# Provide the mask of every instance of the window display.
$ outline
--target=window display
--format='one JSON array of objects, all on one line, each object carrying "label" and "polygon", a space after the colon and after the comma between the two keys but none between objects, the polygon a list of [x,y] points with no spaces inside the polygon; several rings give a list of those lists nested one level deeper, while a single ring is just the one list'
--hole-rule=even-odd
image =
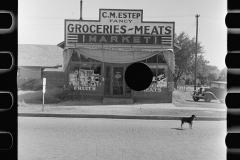
[{"label": "window display", "polygon": [[74,90],[87,90],[94,91],[98,88],[95,87],[101,86],[101,64],[89,64],[87,65],[81,64],[79,68],[75,67],[74,66],[74,70],[69,73],[69,85],[73,85],[74,86]]},{"label": "window display", "polygon": [[161,88],[167,88],[167,68],[166,66],[156,65],[149,65],[150,68],[153,74],[153,78],[152,83],[146,90],[143,91],[147,92],[161,92]]}]

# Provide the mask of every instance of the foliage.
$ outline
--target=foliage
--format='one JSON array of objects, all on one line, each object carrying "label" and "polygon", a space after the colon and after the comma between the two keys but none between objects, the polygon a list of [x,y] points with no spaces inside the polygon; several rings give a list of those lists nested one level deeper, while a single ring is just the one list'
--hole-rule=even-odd
[{"label": "foliage", "polygon": [[42,79],[35,79],[29,78],[27,79],[21,79],[16,82],[19,84],[17,84],[20,89],[23,90],[34,90],[34,91],[38,90],[42,90],[43,86],[42,83]]},{"label": "foliage", "polygon": [[22,101],[18,101],[18,106],[21,107],[26,107],[26,104],[24,100],[21,102]]},{"label": "foliage", "polygon": [[225,68],[221,70],[220,75],[219,73],[218,81],[227,81],[227,69],[225,66]]},{"label": "foliage", "polygon": [[[43,95],[42,90],[40,91],[31,91],[27,93],[20,95],[18,95],[18,102],[25,101],[23,102],[30,103],[42,103],[43,101]],[[58,99],[58,95],[62,93],[62,90],[59,88],[50,88],[48,89],[47,87],[46,92],[44,95],[44,102],[47,103],[57,103],[61,101],[62,100]]]},{"label": "foliage", "polygon": [[[175,63],[177,67],[175,69],[175,74],[173,75],[174,79],[174,87],[177,88],[178,81],[182,80],[186,80],[185,84],[189,85],[190,84],[194,84],[194,82],[195,76],[194,78],[195,70],[195,54],[196,42],[195,38],[190,38],[185,32],[181,32],[179,35],[175,35],[174,43],[180,46],[181,48],[179,51],[175,52]],[[200,82],[202,84],[209,84],[210,81],[215,81],[217,80],[222,81],[226,81],[226,70],[224,70],[220,71],[216,66],[209,65],[209,61],[205,60],[204,57],[204,47],[200,45],[202,44],[198,41],[197,48],[197,78]]]},{"label": "foliage", "polygon": [[208,65],[208,70],[207,83],[209,84],[210,81],[217,81],[219,77],[220,71],[216,66],[214,66]]},{"label": "foliage", "polygon": [[[209,84],[210,81],[216,81],[218,78],[220,71],[216,66],[208,65],[209,61],[205,60],[202,54],[197,57],[197,79],[199,79],[202,85],[203,84]],[[193,68],[194,70],[194,67]]]}]

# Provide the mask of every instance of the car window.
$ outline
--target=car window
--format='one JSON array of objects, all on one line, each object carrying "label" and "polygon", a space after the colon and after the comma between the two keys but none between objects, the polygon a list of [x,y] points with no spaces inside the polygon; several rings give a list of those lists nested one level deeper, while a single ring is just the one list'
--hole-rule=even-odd
[{"label": "car window", "polygon": [[217,83],[211,83],[210,87],[213,88],[219,88],[219,84]]},{"label": "car window", "polygon": [[220,84],[220,88],[222,89],[226,89],[226,84]]}]

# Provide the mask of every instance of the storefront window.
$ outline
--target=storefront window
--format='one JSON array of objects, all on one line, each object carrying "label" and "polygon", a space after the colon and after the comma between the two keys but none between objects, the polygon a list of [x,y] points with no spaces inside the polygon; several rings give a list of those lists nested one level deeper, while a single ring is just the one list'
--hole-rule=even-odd
[{"label": "storefront window", "polygon": [[152,82],[150,86],[150,87],[143,91],[148,92],[161,92],[161,88],[167,88],[167,68],[166,66],[156,65],[149,65],[150,68],[153,74],[153,77]]},{"label": "storefront window", "polygon": [[73,70],[70,71],[69,76],[69,85],[72,86],[70,85],[74,86],[74,90],[88,90],[93,91],[97,90],[98,87],[102,85],[101,82],[101,64],[82,64],[78,67],[74,67]]},{"label": "storefront window", "polygon": [[144,60],[138,62],[147,63],[166,63],[166,62],[162,53],[160,53],[156,55]]},{"label": "storefront window", "polygon": [[158,68],[157,71],[158,75],[157,73],[158,77],[160,75],[164,75],[165,76],[166,75],[166,71],[165,67],[163,68]]},{"label": "storefront window", "polygon": [[166,62],[162,53],[158,54],[158,63],[166,63]]},{"label": "storefront window", "polygon": [[157,71],[156,68],[150,68],[154,77],[155,76],[157,75]]},{"label": "storefront window", "polygon": [[139,61],[139,63],[146,63],[146,58],[145,60]]},{"label": "storefront window", "polygon": [[147,63],[157,63],[157,55],[154,56],[147,59]]}]

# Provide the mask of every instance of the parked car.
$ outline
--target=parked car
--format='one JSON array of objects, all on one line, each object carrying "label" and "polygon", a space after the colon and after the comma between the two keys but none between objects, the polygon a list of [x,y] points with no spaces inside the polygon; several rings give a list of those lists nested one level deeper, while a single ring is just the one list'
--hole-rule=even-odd
[{"label": "parked car", "polygon": [[197,91],[193,91],[192,97],[194,101],[198,101],[200,99],[204,99],[205,102],[209,102],[213,99],[216,100],[220,100],[221,103],[223,103],[225,102],[225,98],[227,93],[227,82],[217,81],[213,81],[210,83],[210,87],[205,87],[201,86]]}]

